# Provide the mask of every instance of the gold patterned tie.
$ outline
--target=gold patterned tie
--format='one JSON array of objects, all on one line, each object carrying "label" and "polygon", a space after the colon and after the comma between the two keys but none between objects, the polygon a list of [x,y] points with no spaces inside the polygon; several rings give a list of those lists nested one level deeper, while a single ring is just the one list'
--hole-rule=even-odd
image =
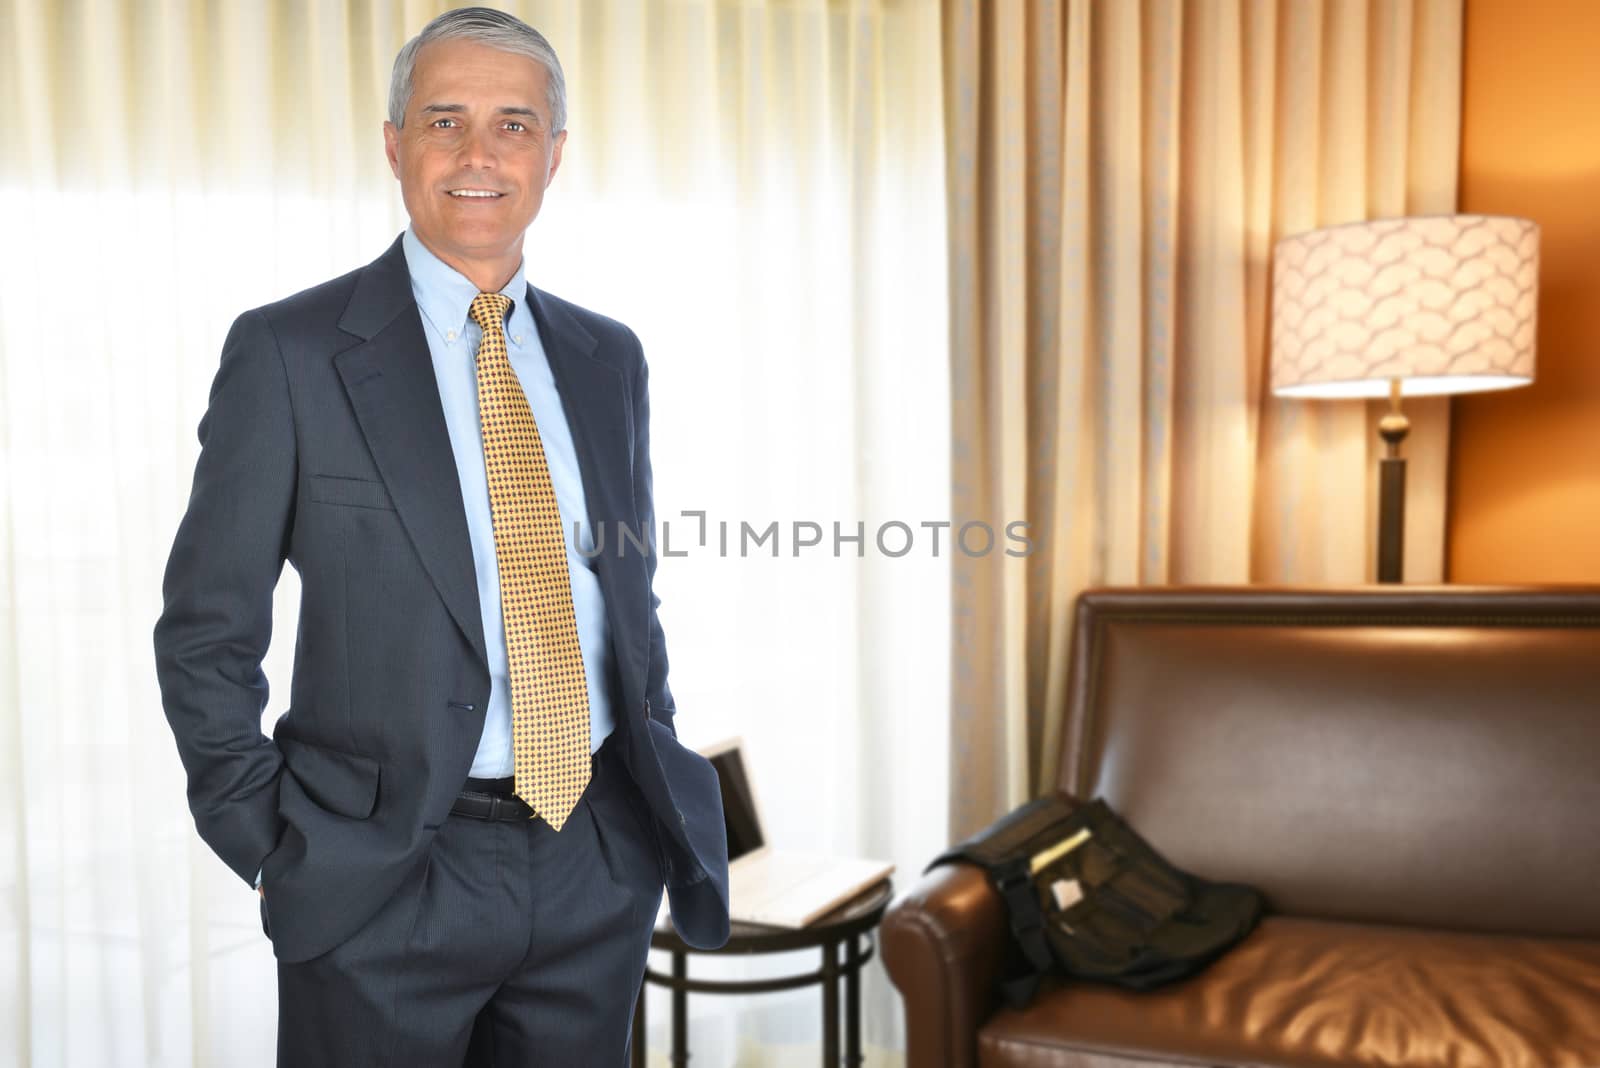
[{"label": "gold patterned tie", "polygon": [[478,293],[468,312],[482,330],[476,361],[479,414],[489,492],[510,676],[515,777],[514,791],[558,832],[588,783],[591,768],[589,709],[584,662],[578,638],[560,516],[543,445],[528,402],[509,360],[503,323],[513,301],[501,293]]}]

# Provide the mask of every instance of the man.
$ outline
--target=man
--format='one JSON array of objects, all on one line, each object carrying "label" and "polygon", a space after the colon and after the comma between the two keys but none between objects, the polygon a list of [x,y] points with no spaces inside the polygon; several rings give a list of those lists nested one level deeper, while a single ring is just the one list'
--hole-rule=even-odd
[{"label": "man", "polygon": [[[646,368],[637,338],[624,326],[526,284],[521,243],[559,166],[566,135],[563,72],[546,39],[513,16],[472,7],[440,15],[398,54],[384,142],[412,224],[383,255],[362,269],[240,316],[230,329],[204,417],[191,497],[168,562],[154,644],[164,707],[187,772],[189,802],[201,837],[260,896],[261,918],[279,963],[279,1065],[620,1065],[664,883],[677,929],[691,945],[714,949],[728,938],[727,859],[719,785],[709,762],[677,742],[650,555],[636,539],[653,528]],[[285,558],[300,572],[302,596],[289,705],[268,739],[260,731],[273,591]]]}]

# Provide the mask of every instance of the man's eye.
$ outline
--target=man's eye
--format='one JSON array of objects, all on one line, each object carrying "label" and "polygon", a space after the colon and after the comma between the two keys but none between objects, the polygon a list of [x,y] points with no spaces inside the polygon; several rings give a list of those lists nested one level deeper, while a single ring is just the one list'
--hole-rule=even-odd
[{"label": "man's eye", "polygon": [[521,122],[511,121],[506,124],[508,128],[514,128],[514,132],[523,132],[526,128]]},{"label": "man's eye", "polygon": [[442,124],[447,123],[454,123],[455,120],[448,118],[441,118],[434,121],[431,125],[438,127]]}]

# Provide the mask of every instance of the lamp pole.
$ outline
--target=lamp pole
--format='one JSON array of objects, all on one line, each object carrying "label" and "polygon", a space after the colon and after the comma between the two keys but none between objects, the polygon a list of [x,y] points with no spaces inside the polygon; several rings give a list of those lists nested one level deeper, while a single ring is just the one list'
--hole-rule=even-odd
[{"label": "lamp pole", "polygon": [[1409,419],[1400,411],[1401,379],[1391,378],[1389,395],[1390,407],[1380,421],[1379,433],[1386,445],[1385,455],[1380,459],[1377,578],[1380,583],[1402,583],[1406,464],[1399,447],[1409,432]]}]

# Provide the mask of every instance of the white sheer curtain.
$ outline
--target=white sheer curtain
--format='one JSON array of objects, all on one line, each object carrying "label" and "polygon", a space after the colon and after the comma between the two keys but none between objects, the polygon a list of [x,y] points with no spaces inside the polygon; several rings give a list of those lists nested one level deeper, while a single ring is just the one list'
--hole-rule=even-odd
[{"label": "white sheer curtain", "polygon": [[[150,641],[166,552],[187,494],[199,419],[226,327],[237,312],[363,264],[405,225],[378,131],[392,54],[441,6],[417,3],[64,5],[0,1],[0,90],[17,105],[0,160],[0,838],[0,1063],[87,1066],[271,1065],[275,1060],[276,970],[253,896],[196,838],[154,680]],[[663,560],[658,578],[683,738],[695,744],[738,733],[748,744],[774,840],[787,847],[891,858],[903,885],[946,842],[948,547],[934,557],[919,523],[949,519],[949,415],[939,17],[934,2],[570,2],[508,5],[551,37],[568,70],[571,112],[565,164],[527,241],[534,283],[630,323],[651,358],[657,506],[683,556]],[[744,998],[691,997],[691,1049],[700,1065],[811,1065],[818,1055],[819,993],[809,990]],[[869,1063],[897,1062],[900,1005],[874,960],[863,999]],[[284,708],[299,587],[288,568],[279,589],[265,729]],[[810,970],[816,957],[692,959],[690,973],[714,978]],[[738,527],[777,521],[782,555],[738,555]],[[912,553],[891,559],[873,543],[879,524],[899,520],[920,533]],[[662,1063],[669,1003],[655,990],[649,1002],[651,1062]],[[824,544],[792,556],[794,522],[818,523]],[[865,523],[864,556],[847,540],[834,555],[833,524],[848,536]]]}]

